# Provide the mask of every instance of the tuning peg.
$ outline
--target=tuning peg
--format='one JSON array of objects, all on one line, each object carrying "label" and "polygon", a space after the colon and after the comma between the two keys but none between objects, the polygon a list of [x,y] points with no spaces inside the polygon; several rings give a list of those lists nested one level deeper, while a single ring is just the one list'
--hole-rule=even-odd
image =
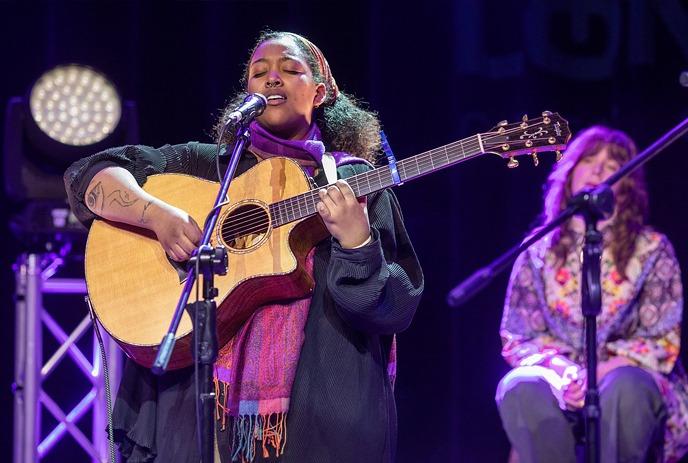
[{"label": "tuning peg", "polygon": [[527,114],[524,114],[522,117],[522,121],[525,122],[529,121],[528,120],[528,118]]},{"label": "tuning peg", "polygon": [[535,167],[536,165],[536,168],[539,164],[539,161],[536,150],[535,152],[534,150],[531,154],[533,161]]},{"label": "tuning peg", "polygon": [[546,110],[542,112],[542,116],[545,117],[551,116],[553,112],[549,111]]},{"label": "tuning peg", "polygon": [[507,120],[503,120],[498,123],[497,124],[498,127],[503,127],[507,125],[508,125],[508,121]]},{"label": "tuning peg", "polygon": [[507,165],[508,168],[515,168],[519,166],[519,161],[513,157],[510,157],[508,162]]},{"label": "tuning peg", "polygon": [[560,152],[562,151],[557,150],[556,152],[555,150],[556,156],[556,162],[562,161],[561,160],[564,155]]}]

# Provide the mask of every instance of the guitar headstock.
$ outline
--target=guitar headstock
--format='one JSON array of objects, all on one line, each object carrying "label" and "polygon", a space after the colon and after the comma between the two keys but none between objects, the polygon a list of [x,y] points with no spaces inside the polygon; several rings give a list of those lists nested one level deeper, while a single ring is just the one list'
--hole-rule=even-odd
[{"label": "guitar headstock", "polygon": [[517,167],[519,163],[515,156],[527,154],[531,155],[536,166],[539,162],[536,153],[544,151],[557,151],[557,161],[561,159],[560,150],[564,150],[571,136],[567,121],[555,113],[544,111],[540,117],[529,119],[525,114],[521,122],[513,123],[502,121],[488,132],[480,134],[484,151],[493,153],[509,160],[508,167]]}]

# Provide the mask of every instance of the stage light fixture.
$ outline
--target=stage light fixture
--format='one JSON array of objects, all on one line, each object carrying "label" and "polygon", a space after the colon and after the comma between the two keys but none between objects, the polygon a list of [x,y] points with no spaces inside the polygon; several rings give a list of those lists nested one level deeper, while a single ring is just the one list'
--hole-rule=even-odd
[{"label": "stage light fixture", "polygon": [[29,103],[31,116],[39,128],[52,139],[66,145],[75,146],[83,146],[92,145],[101,141],[113,133],[120,121],[122,109],[121,101],[116,88],[108,78],[92,68],[80,65],[71,64],[64,66],[59,66],[47,72],[37,80],[30,92]]},{"label": "stage light fixture", "polygon": [[[12,227],[18,234],[25,233],[31,235],[49,233],[64,226],[64,220],[55,221],[55,217],[64,217],[64,211],[68,211],[62,174],[72,162],[111,146],[138,143],[138,124],[135,104],[130,101],[123,101],[118,90],[110,79],[92,67],[78,64],[66,64],[50,69],[36,80],[24,97],[12,97],[7,104],[3,152],[4,186],[7,197],[12,201],[17,212]],[[68,219],[65,227],[78,229],[79,225]]]}]

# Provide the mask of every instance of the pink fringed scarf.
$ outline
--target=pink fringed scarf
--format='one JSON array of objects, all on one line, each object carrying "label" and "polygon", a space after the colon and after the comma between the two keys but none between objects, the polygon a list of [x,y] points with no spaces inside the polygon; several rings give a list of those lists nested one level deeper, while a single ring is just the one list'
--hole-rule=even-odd
[{"label": "pink fringed scarf", "polygon": [[[232,417],[232,459],[239,457],[243,461],[253,461],[256,449],[259,444],[264,457],[268,457],[268,447],[272,448],[278,457],[282,452],[286,443],[286,419],[292,387],[304,338],[304,329],[310,304],[310,297],[285,304],[276,304],[264,306],[255,312],[232,339],[220,350],[216,364],[215,373],[218,402],[218,415],[222,428],[226,426],[228,416]],[[313,254],[311,250],[306,260],[306,269],[312,276]]]},{"label": "pink fringed scarf", "polygon": [[[292,387],[304,339],[304,331],[311,300],[307,297],[287,304],[274,304],[261,307],[247,321],[235,336],[220,350],[215,367],[215,383],[217,398],[217,417],[223,430],[231,417],[232,460],[253,461],[258,450],[267,458],[272,451],[277,456],[281,455],[287,440],[286,421]],[[296,159],[312,176],[314,167],[319,166],[326,151],[318,128],[314,123],[304,140],[283,140],[272,135],[254,121],[250,126],[251,136],[251,150],[260,157],[281,156]],[[331,153],[338,165],[363,161],[343,152]],[[396,372],[395,342],[393,343],[388,366],[388,374],[393,382]],[[306,258],[305,267],[309,275],[313,276],[313,249]]]}]

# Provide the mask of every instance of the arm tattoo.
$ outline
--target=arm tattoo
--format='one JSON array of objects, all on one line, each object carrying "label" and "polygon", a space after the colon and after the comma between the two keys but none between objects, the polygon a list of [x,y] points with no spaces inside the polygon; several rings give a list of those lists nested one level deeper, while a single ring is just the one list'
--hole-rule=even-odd
[{"label": "arm tattoo", "polygon": [[98,211],[96,210],[102,211],[104,204],[105,199],[103,189],[101,182],[98,182],[90,191],[87,196],[87,204],[90,209],[94,212]]},{"label": "arm tattoo", "polygon": [[107,195],[107,199],[110,200],[109,205],[111,206],[115,203],[123,207],[129,207],[138,202],[140,199],[130,199],[128,191],[123,191],[118,189]]},{"label": "arm tattoo", "polygon": [[147,221],[146,217],[145,219],[145,214],[148,208],[152,205],[152,201],[149,201],[148,203],[144,205],[142,213],[140,218],[139,221],[140,224],[145,224]]}]

